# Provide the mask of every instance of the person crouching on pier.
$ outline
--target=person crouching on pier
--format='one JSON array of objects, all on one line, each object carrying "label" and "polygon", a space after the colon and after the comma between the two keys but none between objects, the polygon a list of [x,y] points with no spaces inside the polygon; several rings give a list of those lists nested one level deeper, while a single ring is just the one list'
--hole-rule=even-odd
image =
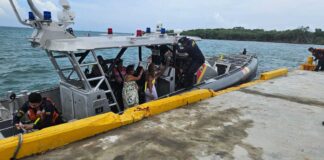
[{"label": "person crouching on pier", "polygon": [[314,71],[324,71],[324,49],[320,49],[312,48],[312,47],[308,49],[312,54],[315,58],[315,61],[319,60],[318,61],[317,65]]}]

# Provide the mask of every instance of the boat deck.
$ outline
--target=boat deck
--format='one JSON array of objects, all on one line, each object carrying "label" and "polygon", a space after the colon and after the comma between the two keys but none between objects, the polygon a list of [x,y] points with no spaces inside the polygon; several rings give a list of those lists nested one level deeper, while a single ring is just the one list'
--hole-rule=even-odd
[{"label": "boat deck", "polygon": [[292,71],[288,76],[266,81],[250,87],[218,96],[186,107],[170,111],[162,114],[85,140],[68,145],[45,154],[31,157],[26,159],[38,160],[43,159],[96,159],[100,160],[119,159],[284,159],[309,160],[322,159],[324,155],[324,127],[322,123],[324,119],[324,72]]},{"label": "boat deck", "polygon": [[[210,64],[214,64],[215,61],[219,63],[224,63],[231,64],[236,67],[242,66],[244,64],[249,63],[247,62],[251,60],[250,59],[251,55],[246,55],[234,54],[232,55],[223,55],[223,58],[220,57],[222,56],[217,56],[209,58],[208,61]],[[247,58],[248,57],[250,58]]]}]

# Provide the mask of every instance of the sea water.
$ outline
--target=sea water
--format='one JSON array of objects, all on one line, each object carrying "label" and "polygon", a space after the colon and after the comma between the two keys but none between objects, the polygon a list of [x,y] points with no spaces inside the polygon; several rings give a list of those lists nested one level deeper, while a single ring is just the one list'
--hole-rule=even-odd
[{"label": "sea water", "polygon": [[[22,90],[40,90],[52,87],[57,86],[59,82],[59,78],[44,50],[37,48],[32,48],[27,39],[32,34],[32,29],[24,28],[0,27],[0,97],[3,97],[7,91],[13,91],[18,93]],[[239,41],[213,40],[202,40],[197,43],[207,58],[208,57],[223,54],[241,53],[245,47],[248,54],[256,54],[260,61],[258,71],[259,73],[282,67],[287,67],[294,70],[297,66],[304,62],[309,54],[307,50],[310,47],[320,47],[324,48],[323,46],[304,44],[297,44],[275,43],[261,42]],[[128,49],[123,57],[125,65],[133,63],[138,60],[137,50],[134,48],[132,49]],[[109,51],[105,50],[97,51],[97,55],[102,55],[106,58],[114,58],[118,52],[118,50],[113,50]],[[75,33],[79,36],[95,36],[103,33],[98,32],[90,32],[84,31]],[[144,48],[144,57],[148,56],[150,51]]]}]

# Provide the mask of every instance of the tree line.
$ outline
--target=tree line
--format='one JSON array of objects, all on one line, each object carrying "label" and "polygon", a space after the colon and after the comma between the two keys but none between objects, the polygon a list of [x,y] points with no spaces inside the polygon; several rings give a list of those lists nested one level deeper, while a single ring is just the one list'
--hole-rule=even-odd
[{"label": "tree line", "polygon": [[306,44],[324,44],[324,31],[321,29],[315,29],[315,31],[310,31],[310,27],[301,27],[296,29],[280,31],[274,30],[267,31],[262,29],[246,29],[242,27],[235,27],[231,29],[217,28],[219,29],[198,29],[185,31],[181,33],[182,35],[195,36],[202,37],[200,38],[207,39],[232,40],[249,41],[277,42],[289,43]]}]

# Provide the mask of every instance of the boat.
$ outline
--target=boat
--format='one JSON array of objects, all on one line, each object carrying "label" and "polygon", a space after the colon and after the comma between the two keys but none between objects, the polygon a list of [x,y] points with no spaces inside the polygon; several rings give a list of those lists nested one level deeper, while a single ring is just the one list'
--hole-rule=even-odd
[{"label": "boat", "polygon": [[[143,67],[147,66],[147,62],[143,59],[143,54],[151,52],[151,59],[159,69],[163,69],[163,73],[155,83],[159,98],[168,97],[191,90],[202,89],[220,90],[235,85],[252,80],[256,76],[258,64],[258,58],[254,55],[247,55],[239,54],[223,55],[207,58],[205,62],[196,73],[196,84],[189,88],[185,88],[181,85],[184,80],[181,75],[181,69],[185,69],[190,63],[190,58],[185,54],[181,54],[177,52],[178,39],[185,37],[198,41],[202,40],[198,37],[191,37],[178,34],[167,34],[165,28],[161,25],[157,25],[155,32],[151,32],[151,28],[146,28],[145,32],[141,30],[137,30],[135,35],[123,36],[114,34],[111,28],[107,29],[107,34],[96,37],[76,37],[69,26],[74,23],[73,21],[75,17],[68,2],[61,0],[63,10],[58,21],[53,21],[51,17],[51,12],[45,11],[42,13],[36,8],[32,0],[27,0],[31,10],[28,20],[24,22],[18,12],[16,5],[10,0],[12,6],[19,21],[24,25],[34,28],[34,32],[29,39],[32,47],[36,47],[44,50],[49,58],[60,78],[59,86],[38,91],[42,96],[51,98],[64,117],[67,121],[89,117],[108,112],[114,112],[119,114],[123,114],[123,110],[120,101],[121,97],[117,95],[116,80],[113,73],[113,70],[119,60],[123,59],[127,50],[132,50],[132,56],[138,59],[133,59],[134,63],[141,63]],[[17,134],[18,132],[12,123],[12,115],[27,99],[29,92],[24,90],[20,93],[15,93],[8,91],[5,97],[0,102],[0,139],[9,137]],[[94,68],[98,69],[98,74],[94,76],[91,72]],[[107,57],[101,56],[96,56],[98,52],[108,54]],[[138,81],[139,88],[143,87],[143,81]],[[168,54],[162,53],[163,48],[167,50]],[[113,58],[106,58],[113,56]]]}]

